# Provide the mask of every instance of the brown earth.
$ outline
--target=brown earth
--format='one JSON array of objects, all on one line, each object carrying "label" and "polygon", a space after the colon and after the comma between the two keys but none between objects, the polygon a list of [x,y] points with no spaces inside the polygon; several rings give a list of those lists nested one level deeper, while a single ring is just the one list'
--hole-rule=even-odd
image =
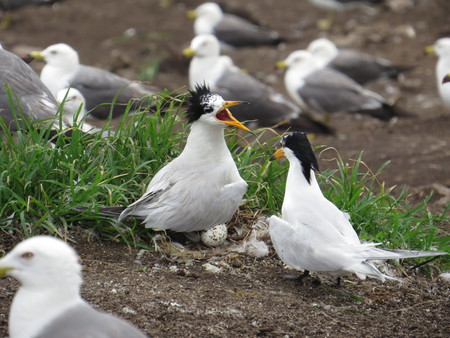
[{"label": "brown earth", "polygon": [[[154,336],[383,336],[446,337],[450,329],[448,283],[404,270],[408,274],[403,283],[349,280],[342,288],[331,287],[333,280],[323,276],[321,286],[308,279],[304,285],[280,278],[285,270],[273,251],[270,258],[258,259],[222,251],[205,251],[210,263],[223,268],[221,273],[208,272],[203,265],[207,259],[171,261],[154,252],[142,252],[106,241],[90,243],[84,235],[74,234],[74,244],[85,266],[83,296],[99,308],[123,316]],[[450,109],[443,106],[437,93],[434,75],[435,57],[423,55],[423,47],[433,43],[437,38],[450,35],[450,3],[446,0],[415,1],[415,5],[399,10],[385,7],[372,15],[356,10],[338,14],[334,25],[328,33],[318,31],[315,24],[326,13],[313,7],[305,0],[263,0],[246,2],[231,0],[225,3],[230,10],[244,12],[260,23],[278,31],[289,40],[285,47],[277,49],[264,47],[229,52],[237,65],[284,93],[282,74],[272,71],[274,63],[293,50],[303,48],[314,38],[325,35],[342,46],[351,46],[391,60],[396,63],[417,66],[400,82],[386,81],[369,86],[415,116],[386,123],[365,116],[337,115],[330,121],[338,134],[315,139],[314,143],[337,148],[344,160],[355,158],[360,151],[364,151],[363,160],[374,170],[387,160],[392,161],[380,177],[388,186],[397,185],[413,188],[419,200],[432,189],[437,191],[430,207],[440,211],[450,199],[449,151]],[[192,23],[185,16],[186,10],[196,7],[201,1],[94,0],[90,1],[67,0],[56,7],[24,8],[15,12],[12,26],[7,30],[0,31],[0,40],[5,48],[20,54],[36,48],[40,49],[54,43],[65,42],[76,48],[83,63],[99,66],[133,78],[152,60],[159,60],[159,72],[153,83],[162,88],[186,90],[188,61],[181,56],[181,50],[188,45],[192,37]],[[7,312],[17,283],[9,278],[0,283],[0,335],[6,336]],[[15,240],[4,234],[0,237],[3,250],[8,251]],[[321,160],[322,168],[332,168],[334,163]],[[135,35],[128,37],[130,27],[135,29]],[[390,0],[395,3],[411,1]],[[41,65],[33,63],[37,70]]]}]

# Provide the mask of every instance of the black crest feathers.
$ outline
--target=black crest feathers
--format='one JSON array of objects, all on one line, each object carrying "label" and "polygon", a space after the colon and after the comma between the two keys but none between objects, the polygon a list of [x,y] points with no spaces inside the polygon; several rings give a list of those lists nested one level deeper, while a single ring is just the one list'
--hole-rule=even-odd
[{"label": "black crest feathers", "polygon": [[318,168],[318,163],[314,153],[311,145],[305,133],[301,132],[292,132],[287,134],[282,138],[281,143],[282,147],[286,147],[290,149],[299,160],[301,164],[303,173],[308,183],[310,183],[311,177],[311,169],[317,172]]},{"label": "black crest feathers", "polygon": [[190,95],[188,99],[189,105],[186,115],[188,122],[191,123],[199,119],[202,114],[208,113],[212,112],[212,108],[208,104],[208,97],[212,94],[209,87],[205,84],[197,84],[194,90],[190,90],[189,93]]}]

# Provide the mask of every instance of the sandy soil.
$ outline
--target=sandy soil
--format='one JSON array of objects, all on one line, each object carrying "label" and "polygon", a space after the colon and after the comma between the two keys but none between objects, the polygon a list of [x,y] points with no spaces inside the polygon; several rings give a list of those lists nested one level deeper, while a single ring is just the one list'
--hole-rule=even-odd
[{"label": "sandy soil", "polygon": [[[342,288],[331,287],[333,280],[323,276],[320,286],[311,279],[302,284],[280,278],[286,271],[272,250],[270,258],[256,259],[239,254],[204,251],[208,258],[195,260],[170,261],[153,252],[142,252],[106,241],[88,242],[85,235],[74,235],[74,243],[85,265],[83,295],[97,307],[125,317],[153,336],[390,336],[445,337],[449,330],[449,284],[437,279],[418,275],[404,267],[404,283],[348,280]],[[450,35],[450,3],[446,0],[417,1],[414,5],[399,10],[383,7],[375,14],[369,15],[359,10],[338,14],[331,30],[327,34],[316,29],[316,21],[325,16],[324,12],[311,6],[307,0],[263,0],[245,2],[232,0],[225,2],[229,11],[238,11],[275,30],[289,40],[281,49],[264,47],[240,50],[228,53],[238,65],[284,94],[283,73],[273,72],[273,65],[291,51],[305,47],[314,38],[325,35],[339,45],[358,48],[398,63],[417,66],[400,82],[390,81],[373,84],[369,87],[416,116],[387,123],[368,117],[340,114],[333,117],[331,123],[337,135],[316,138],[313,143],[336,148],[344,159],[352,159],[362,150],[367,165],[374,170],[387,160],[393,161],[379,177],[388,185],[409,186],[419,199],[432,189],[437,191],[431,208],[441,210],[450,197],[449,150],[450,109],[443,106],[437,94],[434,73],[435,57],[424,55],[423,48],[443,36]],[[186,90],[188,62],[180,53],[192,38],[192,23],[185,16],[185,10],[195,8],[201,1],[94,0],[90,1],[67,0],[55,7],[24,8],[15,12],[13,24],[8,30],[0,31],[0,40],[5,48],[20,54],[58,42],[66,42],[77,49],[83,63],[99,66],[134,79],[154,59],[160,63],[159,73],[152,83],[162,88]],[[6,336],[7,312],[17,283],[9,278],[0,283],[0,336]],[[9,250],[15,240],[4,234],[0,236],[2,250]],[[335,164],[324,160],[335,155],[327,151],[320,160],[322,168],[331,168]],[[204,265],[207,261],[222,268],[220,273],[207,272]],[[40,64],[32,63],[38,71]]]}]

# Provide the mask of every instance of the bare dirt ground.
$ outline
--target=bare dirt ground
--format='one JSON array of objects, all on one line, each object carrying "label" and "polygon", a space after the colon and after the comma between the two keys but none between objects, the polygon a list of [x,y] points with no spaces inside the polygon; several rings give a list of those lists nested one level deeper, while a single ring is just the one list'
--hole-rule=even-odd
[{"label": "bare dirt ground", "polygon": [[[308,279],[303,285],[280,278],[286,271],[272,251],[270,258],[254,259],[243,255],[206,251],[204,260],[170,261],[153,252],[142,252],[106,241],[88,242],[85,235],[74,234],[74,244],[85,266],[83,296],[98,308],[115,313],[131,321],[153,336],[383,336],[446,337],[450,329],[449,312],[449,284],[439,279],[417,275],[406,269],[403,283],[349,280],[342,288],[332,287],[332,280],[322,276],[321,286]],[[409,186],[419,199],[432,189],[437,191],[430,207],[440,211],[449,200],[450,192],[450,133],[450,109],[443,106],[437,94],[434,73],[435,57],[424,55],[423,48],[443,36],[450,36],[450,3],[446,0],[419,1],[401,10],[382,8],[372,16],[358,10],[338,14],[331,30],[325,34],[317,30],[316,21],[325,16],[324,12],[311,6],[307,0],[263,0],[246,2],[231,0],[225,3],[229,10],[243,12],[287,38],[287,44],[280,49],[264,47],[240,50],[228,53],[237,65],[284,93],[283,74],[273,71],[273,65],[294,50],[306,47],[311,40],[320,36],[327,36],[341,46],[351,46],[389,59],[397,63],[417,66],[401,82],[387,81],[369,86],[407,111],[414,113],[415,117],[385,123],[371,118],[339,114],[331,120],[337,135],[316,138],[313,143],[337,148],[343,159],[353,159],[360,151],[364,151],[363,160],[374,170],[387,160],[393,161],[379,177],[389,186]],[[67,0],[56,7],[25,8],[15,12],[13,24],[8,30],[0,31],[0,40],[5,48],[20,54],[58,42],[66,42],[77,49],[83,63],[99,66],[133,78],[152,60],[160,61],[159,73],[152,83],[162,88],[186,90],[188,61],[181,56],[181,50],[188,45],[193,36],[192,23],[185,16],[185,10],[195,8],[201,1],[94,0],[90,1]],[[0,336],[6,336],[7,314],[17,283],[9,278],[0,283]],[[0,237],[1,249],[8,252],[15,240],[5,234]],[[203,265],[209,260],[223,270],[218,273],[207,272]],[[322,168],[331,168],[335,164],[321,159]],[[33,63],[37,70],[41,65]]]}]

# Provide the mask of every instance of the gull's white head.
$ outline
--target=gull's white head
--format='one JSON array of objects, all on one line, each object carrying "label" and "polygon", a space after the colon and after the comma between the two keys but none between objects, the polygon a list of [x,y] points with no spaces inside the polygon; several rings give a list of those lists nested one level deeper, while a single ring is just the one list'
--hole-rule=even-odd
[{"label": "gull's white head", "polygon": [[310,52],[321,66],[325,66],[331,61],[338,55],[339,51],[335,44],[331,41],[325,38],[320,38],[311,42],[308,46],[307,51]]},{"label": "gull's white head", "polygon": [[201,58],[210,57],[218,57],[220,54],[220,43],[217,38],[213,35],[209,34],[202,34],[195,37],[191,42],[190,47],[184,50],[184,54],[189,57],[197,57]]},{"label": "gull's white head", "polygon": [[81,92],[75,88],[64,88],[58,92],[56,99],[59,104],[63,104],[63,112],[68,115],[72,115],[74,116],[78,114],[82,118],[85,114],[85,99]]},{"label": "gull's white head", "polygon": [[38,59],[43,59],[49,65],[56,67],[67,68],[71,68],[79,65],[79,58],[78,54],[75,49],[68,45],[64,43],[59,43],[50,46],[40,52],[32,52],[31,55]]},{"label": "gull's white head", "polygon": [[223,17],[223,13],[221,9],[218,4],[211,2],[207,2],[197,7],[195,10],[188,12],[188,16],[196,19],[194,26],[195,35],[210,33],[213,33],[214,27]]},{"label": "gull's white head", "polygon": [[80,286],[82,281],[81,276],[81,266],[78,261],[76,252],[67,244],[63,241],[59,239],[47,236],[37,236],[25,240],[20,243],[10,252],[0,260],[0,276],[8,275],[15,278],[21,283],[22,287],[29,289],[51,289],[58,285],[73,286]]},{"label": "gull's white head", "polygon": [[438,56],[439,57],[450,57],[450,38],[446,37],[447,38],[441,38],[437,40],[433,46],[434,50],[434,51]]},{"label": "gull's white head", "polygon": [[209,89],[206,85],[197,85],[194,91],[190,91],[189,103],[189,107],[186,115],[189,122],[193,123],[198,121],[204,124],[215,126],[223,126],[230,125],[249,131],[244,125],[235,118],[227,108],[243,103],[242,101],[226,101],[219,95],[215,93],[211,93]]},{"label": "gull's white head", "polygon": [[308,67],[314,68],[317,66],[313,55],[309,52],[305,50],[299,50],[291,53],[284,61],[284,62],[288,68],[310,68]]}]

